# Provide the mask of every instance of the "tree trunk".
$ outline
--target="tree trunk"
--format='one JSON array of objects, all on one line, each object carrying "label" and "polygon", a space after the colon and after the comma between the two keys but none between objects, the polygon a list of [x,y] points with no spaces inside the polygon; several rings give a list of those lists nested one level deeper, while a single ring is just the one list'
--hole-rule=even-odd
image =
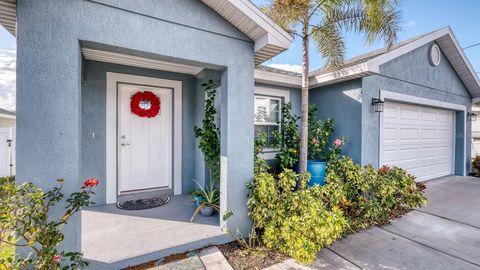
[{"label": "tree trunk", "polygon": [[308,20],[306,20],[303,27],[302,42],[303,51],[302,58],[302,80],[301,103],[301,117],[300,140],[299,170],[301,172],[306,171],[307,162],[308,144],[308,110],[309,84],[308,80],[309,64],[309,56],[308,51],[309,47],[308,24]]}]

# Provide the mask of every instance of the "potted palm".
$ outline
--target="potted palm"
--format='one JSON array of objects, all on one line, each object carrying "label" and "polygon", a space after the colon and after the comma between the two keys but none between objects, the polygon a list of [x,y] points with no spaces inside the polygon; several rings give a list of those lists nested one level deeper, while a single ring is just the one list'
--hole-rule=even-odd
[{"label": "potted palm", "polygon": [[212,216],[216,210],[218,213],[219,211],[220,193],[218,189],[214,187],[213,182],[214,181],[210,181],[208,188],[204,188],[201,184],[194,180],[199,189],[198,190],[198,195],[202,197],[202,199],[199,203],[190,221],[191,223],[199,212],[202,216]]}]

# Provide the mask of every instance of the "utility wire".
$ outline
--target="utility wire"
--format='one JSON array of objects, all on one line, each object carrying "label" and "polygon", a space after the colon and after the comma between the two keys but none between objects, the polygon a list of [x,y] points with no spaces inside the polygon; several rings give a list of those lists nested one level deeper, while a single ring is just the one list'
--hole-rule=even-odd
[{"label": "utility wire", "polygon": [[464,50],[467,49],[477,46],[479,46],[480,44],[480,43],[477,43],[463,48]]}]

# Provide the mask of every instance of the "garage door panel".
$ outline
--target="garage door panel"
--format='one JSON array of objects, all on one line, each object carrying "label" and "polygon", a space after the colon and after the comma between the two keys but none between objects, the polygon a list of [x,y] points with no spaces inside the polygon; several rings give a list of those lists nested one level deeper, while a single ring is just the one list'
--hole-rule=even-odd
[{"label": "garage door panel", "polygon": [[442,176],[451,174],[453,170],[453,142],[454,120],[452,111],[414,105],[389,102],[385,102],[385,112],[382,118],[382,139],[381,143],[382,159],[382,163],[386,165],[402,167],[415,176],[420,180],[426,180]]},{"label": "garage door panel", "polygon": [[421,132],[421,138],[424,139],[436,139],[437,137],[437,130],[433,128],[429,129],[422,129]]},{"label": "garage door panel", "polygon": [[419,136],[419,129],[413,128],[400,128],[399,131],[399,140],[417,140]]},{"label": "garage door panel", "polygon": [[430,122],[433,121],[437,121],[437,113],[434,111],[422,111],[422,121]]},{"label": "garage door panel", "polygon": [[384,131],[384,140],[387,141],[391,140],[396,141],[397,137],[397,129],[395,128],[385,128]]}]

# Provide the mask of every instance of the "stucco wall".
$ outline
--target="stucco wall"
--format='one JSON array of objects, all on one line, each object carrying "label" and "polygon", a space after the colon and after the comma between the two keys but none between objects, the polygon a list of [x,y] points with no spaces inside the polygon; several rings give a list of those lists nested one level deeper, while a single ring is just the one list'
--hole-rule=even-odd
[{"label": "stucco wall", "polygon": [[[249,221],[245,207],[247,194],[245,183],[251,179],[253,174],[253,158],[251,154],[253,147],[253,80],[254,57],[253,42],[247,38],[212,10],[196,0],[169,1],[169,6],[163,1],[136,1],[134,5],[126,1],[102,1],[113,6],[86,0],[59,1],[55,0],[34,1],[17,0],[17,177],[18,181],[29,179],[42,188],[49,189],[56,184],[55,179],[63,176],[66,180],[64,191],[70,193],[77,190],[89,172],[81,171],[83,134],[82,123],[82,95],[81,86],[82,58],[80,50],[81,41],[89,41],[105,49],[126,50],[142,56],[216,68],[222,72],[222,151],[223,176],[229,179],[222,184],[223,211],[227,208],[235,212],[241,231],[249,231]],[[63,246],[71,250],[80,250],[80,218],[78,214],[64,229],[66,237]],[[52,213],[61,215],[62,205]],[[87,164],[98,171],[97,165]],[[165,9],[171,5],[178,5],[174,8]]]},{"label": "stucco wall", "polygon": [[317,116],[318,119],[322,119],[331,118],[335,120],[334,134],[334,138],[346,137],[346,142],[343,153],[351,157],[355,162],[361,162],[361,156],[362,146],[361,142],[362,136],[361,114],[362,108],[361,90],[362,85],[361,78],[332,85],[311,89],[309,98],[310,104],[314,104],[318,107]]},{"label": "stucco wall", "polygon": [[[379,91],[384,90],[424,98],[466,106],[468,112],[471,108],[471,97],[467,90],[459,78],[451,65],[443,54],[440,65],[435,67],[431,65],[428,59],[428,52],[429,48],[432,43],[423,46],[411,52],[397,58],[385,64],[380,67],[380,74],[366,77],[362,79],[363,96],[362,125],[362,164],[371,164],[378,167],[379,159],[379,120],[380,114],[372,111],[371,104],[371,98],[379,98]],[[457,113],[456,132],[456,172],[463,171],[463,164],[462,159],[465,159],[468,173],[470,165],[469,159],[470,153],[471,135],[470,122],[466,122],[466,134],[463,133],[464,122],[463,121],[463,113]],[[463,142],[466,135],[466,153],[463,153]]]}]

